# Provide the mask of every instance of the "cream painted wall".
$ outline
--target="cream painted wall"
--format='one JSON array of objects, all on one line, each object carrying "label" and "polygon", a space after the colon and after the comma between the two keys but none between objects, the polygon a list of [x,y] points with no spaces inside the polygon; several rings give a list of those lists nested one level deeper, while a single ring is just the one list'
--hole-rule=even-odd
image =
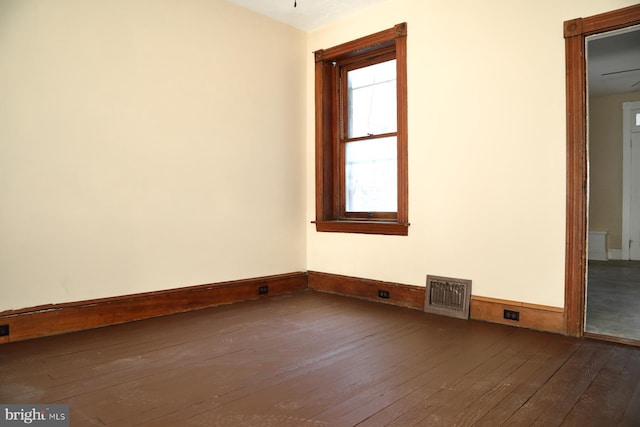
[{"label": "cream painted wall", "polygon": [[[633,0],[571,0],[563,2],[427,2],[420,0],[392,0],[307,35],[219,0],[147,0],[95,2],[76,0],[5,0],[0,3],[0,283],[0,310],[141,292],[308,269],[424,286],[426,273],[473,279],[474,294],[562,307],[564,283],[565,172],[564,21],[631,5]],[[405,22],[409,24],[409,144],[410,236],[402,237],[317,233],[310,221],[314,218],[313,52]]]},{"label": "cream painted wall", "polygon": [[13,309],[305,270],[305,127],[304,111],[306,34],[220,0],[121,0],[99,1],[69,0],[3,0],[0,4],[0,284],[0,310]]},{"label": "cream painted wall", "polygon": [[[407,21],[408,25],[409,157],[409,216],[411,224],[408,237],[317,233],[312,223],[307,225],[307,269],[423,286],[428,273],[472,280],[475,295],[560,307],[564,306],[565,200],[566,131],[565,126],[565,55],[562,22],[632,5],[635,1],[591,0],[520,2],[497,0],[489,2],[457,1],[390,0],[363,13],[309,34],[307,52],[327,48]],[[313,59],[307,54],[307,220],[314,219]]]},{"label": "cream painted wall", "polygon": [[622,137],[623,133],[622,122],[622,103],[627,102],[640,101],[640,91],[631,93],[594,97],[589,98],[589,160],[590,168],[589,231],[607,231],[608,249],[621,249],[622,233]]}]

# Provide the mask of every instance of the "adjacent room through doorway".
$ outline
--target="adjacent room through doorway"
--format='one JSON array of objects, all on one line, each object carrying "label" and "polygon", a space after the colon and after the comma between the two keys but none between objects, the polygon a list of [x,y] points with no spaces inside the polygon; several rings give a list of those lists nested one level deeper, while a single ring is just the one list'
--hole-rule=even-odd
[{"label": "adjacent room through doorway", "polygon": [[587,270],[585,332],[611,339],[640,340],[640,25],[594,35],[586,38],[587,66],[587,94],[588,188],[588,257]]}]

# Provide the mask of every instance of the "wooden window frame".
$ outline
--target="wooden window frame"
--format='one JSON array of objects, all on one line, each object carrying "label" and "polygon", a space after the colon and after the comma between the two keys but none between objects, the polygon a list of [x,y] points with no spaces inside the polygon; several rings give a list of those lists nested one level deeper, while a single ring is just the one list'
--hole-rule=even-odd
[{"label": "wooden window frame", "polygon": [[[314,52],[315,58],[315,80],[316,142],[315,146],[316,166],[316,230],[320,232],[334,232],[397,235],[408,235],[408,204],[407,103],[406,23],[401,23],[389,29],[330,48]],[[366,61],[381,55],[387,57],[393,52],[396,60],[397,96],[397,121],[398,169],[397,173],[398,197],[397,214],[391,215],[347,215],[344,207],[340,161],[341,157],[341,149],[340,138],[341,130],[338,68],[355,61]]]}]

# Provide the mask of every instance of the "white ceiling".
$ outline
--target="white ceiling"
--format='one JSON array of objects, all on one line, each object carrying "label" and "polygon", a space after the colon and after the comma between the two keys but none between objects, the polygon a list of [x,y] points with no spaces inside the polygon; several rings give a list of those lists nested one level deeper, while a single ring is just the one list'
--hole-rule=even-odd
[{"label": "white ceiling", "polygon": [[[341,18],[358,12],[377,4],[388,0],[226,0],[228,1],[304,31],[312,31]],[[297,3],[296,7],[293,6]]]},{"label": "white ceiling", "polygon": [[588,82],[590,95],[595,96],[636,91],[640,91],[640,26],[588,38],[587,46]]}]

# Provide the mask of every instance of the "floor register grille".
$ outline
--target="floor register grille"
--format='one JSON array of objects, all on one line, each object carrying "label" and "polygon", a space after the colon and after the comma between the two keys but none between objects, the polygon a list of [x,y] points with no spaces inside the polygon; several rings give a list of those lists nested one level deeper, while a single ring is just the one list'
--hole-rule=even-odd
[{"label": "floor register grille", "polygon": [[470,280],[450,278],[438,276],[427,275],[425,302],[424,311],[430,313],[465,319],[469,319],[469,311],[472,281]]}]

